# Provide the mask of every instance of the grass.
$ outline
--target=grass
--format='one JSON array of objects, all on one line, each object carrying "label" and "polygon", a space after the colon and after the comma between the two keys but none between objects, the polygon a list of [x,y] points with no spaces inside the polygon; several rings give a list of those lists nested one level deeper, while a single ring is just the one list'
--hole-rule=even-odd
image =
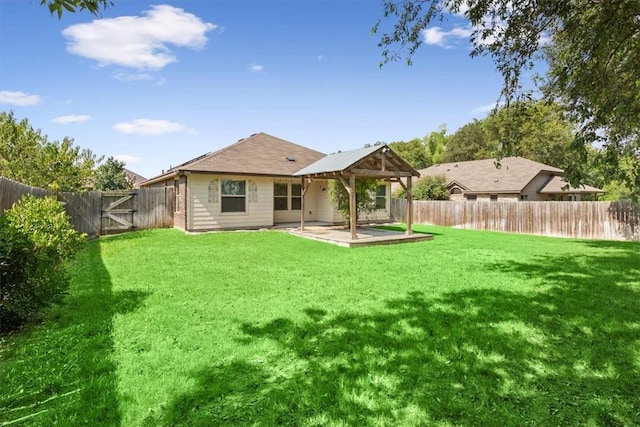
[{"label": "grass", "polygon": [[240,232],[188,235],[173,229],[132,233],[93,241],[71,267],[73,282],[66,304],[54,309],[44,323],[1,339],[0,356],[0,425],[332,425],[561,425],[626,426],[640,423],[640,244],[584,241],[416,226],[417,230],[436,233],[434,241],[350,249],[299,238],[280,232]]}]

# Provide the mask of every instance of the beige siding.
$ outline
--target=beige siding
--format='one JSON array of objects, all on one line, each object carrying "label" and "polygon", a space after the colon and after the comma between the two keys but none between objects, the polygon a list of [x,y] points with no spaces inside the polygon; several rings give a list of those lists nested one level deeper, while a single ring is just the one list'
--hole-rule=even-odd
[{"label": "beige siding", "polygon": [[[273,179],[266,177],[226,176],[199,174],[191,174],[188,179],[189,187],[187,192],[189,200],[188,217],[188,230],[196,231],[222,229],[269,227],[273,225]],[[247,180],[246,212],[236,213],[221,213],[221,201],[220,186],[223,179]],[[251,191],[251,187],[255,189],[255,193]]]},{"label": "beige siding", "polygon": [[553,176],[548,173],[541,172],[522,190],[521,194],[528,196],[528,201],[542,201],[549,199],[544,195],[539,194],[538,190]]},{"label": "beige siding", "polygon": [[[315,180],[312,182],[313,186],[307,194],[308,199],[314,199],[315,208],[312,212],[313,220],[330,223],[335,223],[343,221],[329,200],[328,180]],[[313,188],[314,192],[310,192]]]},{"label": "beige siding", "polygon": [[[301,180],[299,178],[295,179],[278,179],[274,179],[274,183],[285,183],[289,185],[289,189],[288,210],[274,210],[274,224],[295,222],[300,223],[301,214],[300,210],[291,210],[291,184],[301,184]],[[316,182],[311,184],[307,191],[304,202],[305,206],[305,221],[310,221],[315,220],[313,213],[315,210],[316,201],[313,195],[317,186]]]}]

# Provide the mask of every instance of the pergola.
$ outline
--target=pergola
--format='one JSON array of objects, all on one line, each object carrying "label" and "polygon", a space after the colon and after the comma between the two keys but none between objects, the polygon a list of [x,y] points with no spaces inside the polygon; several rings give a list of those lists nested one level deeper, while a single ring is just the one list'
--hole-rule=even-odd
[{"label": "pergola", "polygon": [[[350,213],[350,226],[351,236],[353,240],[357,239],[356,181],[357,178],[367,179],[388,180],[399,183],[405,189],[407,200],[406,221],[407,225],[406,234],[411,236],[412,232],[413,206],[412,201],[412,177],[420,177],[419,173],[386,145],[379,145],[370,147],[331,154],[297,172],[294,176],[300,176],[302,184],[301,215],[300,231],[304,231],[305,194],[308,188],[307,183],[314,179],[337,179],[342,183],[349,195]],[[406,183],[401,178],[406,178]]]}]

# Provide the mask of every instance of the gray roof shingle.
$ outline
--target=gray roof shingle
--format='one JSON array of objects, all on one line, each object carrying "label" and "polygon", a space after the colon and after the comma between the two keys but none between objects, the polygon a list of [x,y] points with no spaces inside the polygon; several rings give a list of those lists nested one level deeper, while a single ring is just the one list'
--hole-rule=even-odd
[{"label": "gray roof shingle", "polygon": [[520,157],[505,157],[500,162],[501,167],[497,169],[494,159],[488,159],[469,161],[438,164],[419,171],[422,176],[432,176],[445,175],[447,183],[456,182],[470,192],[485,192],[518,193],[542,171],[555,175],[562,175],[564,170]]},{"label": "gray roof shingle", "polygon": [[249,175],[284,176],[293,176],[296,171],[324,157],[325,154],[264,133],[256,133],[233,144],[216,151],[208,153],[171,168],[165,173],[155,178],[152,178],[149,182],[162,180],[164,176],[172,176],[181,171]]}]

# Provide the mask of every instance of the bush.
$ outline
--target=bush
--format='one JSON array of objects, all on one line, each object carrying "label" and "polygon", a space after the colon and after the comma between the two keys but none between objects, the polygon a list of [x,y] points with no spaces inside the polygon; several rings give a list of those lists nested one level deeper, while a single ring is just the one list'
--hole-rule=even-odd
[{"label": "bush", "polygon": [[[412,189],[412,200],[449,200],[449,192],[446,186],[446,178],[443,176],[425,176],[416,182]],[[400,198],[406,198],[406,192],[402,187],[393,192],[393,197]]]},{"label": "bush", "polygon": [[53,304],[61,301],[69,285],[69,281],[64,265],[81,247],[84,242],[84,237],[73,230],[62,205],[54,197],[37,198],[31,195],[22,197],[0,220],[0,332],[14,329],[36,316]]}]

